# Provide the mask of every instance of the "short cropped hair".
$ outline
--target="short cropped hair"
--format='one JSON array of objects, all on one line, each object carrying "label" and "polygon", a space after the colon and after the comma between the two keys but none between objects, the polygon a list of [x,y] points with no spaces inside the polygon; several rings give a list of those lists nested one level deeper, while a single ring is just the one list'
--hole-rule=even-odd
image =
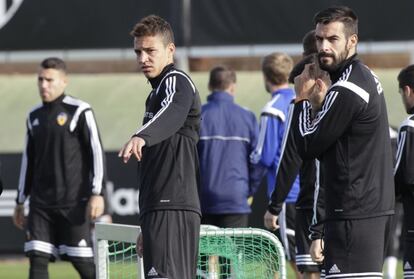
[{"label": "short cropped hair", "polygon": [[318,52],[316,43],[315,30],[312,30],[305,34],[302,41],[303,49],[303,56],[312,55],[310,54],[316,53]]},{"label": "short cropped hair", "polygon": [[288,82],[288,78],[291,71],[293,67],[293,62],[292,58],[288,55],[284,53],[273,53],[264,57],[262,64],[262,70],[263,74],[268,81],[274,85],[280,85]]},{"label": "short cropped hair", "polygon": [[414,64],[406,67],[401,70],[397,77],[399,84],[399,88],[403,88],[404,86],[408,86],[413,89],[414,89]]},{"label": "short cropped hair", "polygon": [[294,83],[294,80],[296,76],[300,75],[303,71],[306,65],[307,64],[311,64],[311,63],[315,64],[315,67],[310,67],[309,70],[309,74],[310,78],[316,79],[317,78],[321,78],[323,75],[319,65],[319,60],[316,53],[306,56],[295,65],[289,76],[289,83]]},{"label": "short cropped hair", "polygon": [[65,63],[62,59],[55,57],[50,57],[45,59],[41,62],[40,67],[43,69],[53,69],[58,70],[64,73],[68,72],[67,71],[67,68]]},{"label": "short cropped hair", "polygon": [[358,35],[358,18],[354,11],[348,7],[344,6],[334,6],[321,11],[317,13],[314,17],[314,24],[322,24],[326,25],[332,22],[342,22],[344,25],[344,30],[347,37],[348,37],[354,34]]},{"label": "short cropped hair", "polygon": [[295,77],[299,75],[303,72],[304,69],[306,64],[314,63],[315,62],[315,58],[314,55],[309,55],[307,56],[306,56],[296,64],[295,65],[290,73],[288,81],[293,84],[294,82]]},{"label": "short cropped hair", "polygon": [[160,35],[163,39],[164,45],[168,45],[170,43],[174,43],[174,35],[171,27],[169,23],[165,20],[159,16],[155,15],[150,15],[143,18],[135,25],[133,29],[130,33],[130,35],[136,38],[140,37]]},{"label": "short cropped hair", "polygon": [[230,85],[236,83],[236,73],[231,69],[225,66],[216,66],[210,71],[209,82],[209,86],[210,90],[215,91],[224,91],[229,88]]}]

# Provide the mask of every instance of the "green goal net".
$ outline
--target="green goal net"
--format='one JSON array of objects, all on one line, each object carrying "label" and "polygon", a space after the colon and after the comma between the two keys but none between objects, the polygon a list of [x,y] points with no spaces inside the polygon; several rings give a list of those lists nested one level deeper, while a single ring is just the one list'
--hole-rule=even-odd
[{"label": "green goal net", "polygon": [[[201,226],[197,270],[197,279],[213,279],[230,278],[234,279],[267,278],[286,278],[285,258],[282,245],[272,233],[264,230],[252,228],[222,229],[211,226]],[[136,256],[135,241],[141,229],[137,226],[131,226],[127,225],[96,223],[96,258],[97,278],[103,279],[128,278],[144,278],[142,259]]]}]

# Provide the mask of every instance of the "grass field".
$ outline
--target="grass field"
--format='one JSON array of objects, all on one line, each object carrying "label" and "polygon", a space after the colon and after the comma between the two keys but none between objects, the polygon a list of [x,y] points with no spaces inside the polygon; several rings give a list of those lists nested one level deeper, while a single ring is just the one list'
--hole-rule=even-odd
[{"label": "grass field", "polygon": [[[72,74],[70,78],[70,83],[66,93],[80,98],[90,103],[94,109],[105,149],[110,150],[118,150],[136,129],[140,126],[144,109],[144,103],[147,95],[150,90],[150,86],[141,74]],[[0,75],[0,101],[0,129],[2,133],[0,140],[0,152],[20,152],[23,146],[25,129],[25,118],[28,112],[32,107],[40,102],[37,89],[35,75]],[[262,107],[269,99],[269,95],[265,93],[260,72],[237,72],[238,86],[236,101],[240,104],[251,109],[258,116]],[[396,127],[405,117],[405,112],[401,103],[400,97],[397,92],[397,86],[396,77],[398,72],[395,68],[385,70],[376,70],[384,87],[388,108],[390,123]],[[207,86],[208,73],[193,73],[191,75],[201,94],[202,102],[205,102],[208,93]]]},{"label": "grass field", "polygon": [[[0,278],[9,279],[17,279],[28,278],[29,264],[27,260],[20,260],[16,261],[8,261],[4,262],[0,261]],[[79,278],[79,276],[74,269],[70,263],[66,262],[56,262],[49,265],[49,274],[51,279],[72,279]],[[288,268],[287,278],[294,278],[293,274],[290,268]]]},{"label": "grass field", "polygon": [[[25,258],[24,260],[12,261],[0,261],[0,278],[9,279],[17,279],[28,278],[28,272],[29,266],[28,262]],[[51,279],[74,279],[79,277],[70,263],[66,262],[56,262],[49,265],[49,271]],[[396,278],[403,278],[402,268],[402,264],[400,261],[397,268],[397,274]],[[290,267],[288,265],[287,270],[287,279],[293,279],[295,278]]]}]

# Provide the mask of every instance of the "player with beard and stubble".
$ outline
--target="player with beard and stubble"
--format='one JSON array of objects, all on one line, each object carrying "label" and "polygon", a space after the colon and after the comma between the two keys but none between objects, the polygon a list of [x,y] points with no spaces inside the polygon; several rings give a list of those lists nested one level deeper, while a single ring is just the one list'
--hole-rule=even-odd
[{"label": "player with beard and stubble", "polygon": [[305,66],[303,73],[295,78],[295,89],[297,96],[292,123],[299,152],[304,159],[318,158],[321,163],[321,170],[324,175],[325,195],[325,207],[324,238],[320,241],[319,250],[312,254],[315,261],[323,261],[327,278],[382,278],[382,266],[390,216],[394,213],[394,192],[392,170],[392,160],[387,113],[382,87],[378,79],[369,69],[357,59],[356,49],[358,41],[358,18],[349,7],[331,7],[316,14],[314,20],[316,26],[315,31],[320,67],[329,73],[333,85],[328,89],[319,112],[312,116],[309,99],[316,80],[310,78],[310,65]]}]

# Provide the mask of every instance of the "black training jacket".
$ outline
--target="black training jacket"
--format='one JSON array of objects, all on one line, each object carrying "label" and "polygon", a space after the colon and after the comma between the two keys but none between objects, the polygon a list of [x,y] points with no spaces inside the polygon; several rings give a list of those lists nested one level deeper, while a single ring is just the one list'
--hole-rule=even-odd
[{"label": "black training jacket", "polygon": [[28,114],[27,125],[26,146],[23,152],[16,203],[21,204],[30,196],[30,205],[47,208],[57,208],[74,206],[82,202],[86,202],[92,194],[98,195],[102,193],[105,177],[104,155],[99,134],[93,113],[89,104],[73,97],[63,94],[52,102],[38,105]]},{"label": "black training jacket", "polygon": [[328,90],[321,109],[312,120],[311,116],[311,106],[308,100],[299,101],[295,106],[292,123],[299,152],[304,159],[320,158],[324,182],[326,219],[352,219],[373,217],[394,214],[394,184],[392,172],[392,158],[386,106],[382,88],[378,78],[364,65],[353,56],[342,63],[338,71],[331,73],[332,86]]},{"label": "black training jacket", "polygon": [[413,242],[414,240],[414,217],[413,219],[414,211],[414,163],[413,165],[414,155],[414,107],[410,111],[410,116],[401,123],[398,133],[398,144],[395,169],[394,169],[396,189],[402,201],[404,209],[404,228],[406,241]]},{"label": "black training jacket", "polygon": [[199,182],[199,163],[197,149],[197,144],[199,137],[201,106],[199,94],[191,79],[183,72],[175,68],[172,63],[164,68],[163,72],[158,77],[149,80],[153,88],[146,101],[146,109],[142,127],[133,135],[143,138],[146,144],[143,148],[143,153],[140,165],[140,181],[139,202],[141,216],[149,211],[164,209],[172,210],[176,209],[193,211],[201,214],[198,192]]},{"label": "black training jacket", "polygon": [[[412,114],[402,122],[398,130],[396,162],[394,171],[396,188],[399,193],[414,193],[414,166],[413,162],[414,158],[414,114]],[[414,113],[414,108],[411,109],[411,113]]]},{"label": "black training jacket", "polygon": [[278,185],[272,193],[268,209],[272,214],[279,215],[282,209],[283,204],[299,172],[300,184],[300,189],[296,204],[296,209],[312,209],[313,207],[314,194],[316,179],[316,168],[314,159],[306,160],[303,161],[298,152],[296,147],[296,143],[294,137],[294,132],[291,128],[291,123],[294,105],[293,101],[290,106],[286,130],[288,134],[282,143],[281,158],[277,169],[276,178],[276,185]]}]

